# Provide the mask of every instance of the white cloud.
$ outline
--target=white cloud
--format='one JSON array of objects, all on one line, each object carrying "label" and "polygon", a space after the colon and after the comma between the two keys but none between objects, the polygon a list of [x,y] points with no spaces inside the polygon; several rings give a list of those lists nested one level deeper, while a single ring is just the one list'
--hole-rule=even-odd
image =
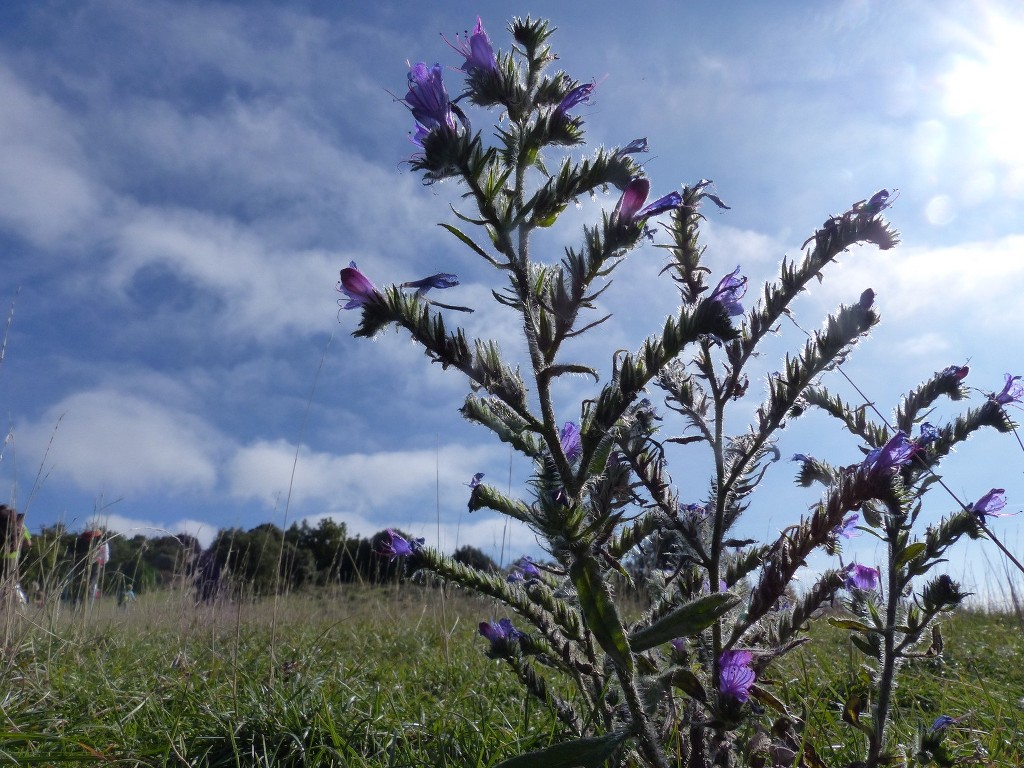
[{"label": "white cloud", "polygon": [[859,246],[840,256],[840,263],[827,274],[823,286],[814,290],[820,298],[833,302],[851,302],[867,287],[873,288],[885,321],[911,321],[918,327],[932,327],[936,324],[955,322],[959,333],[969,328],[998,327],[1009,317],[1019,313],[1024,292],[1024,267],[1019,256],[1024,247],[1024,235],[1011,235],[991,242],[978,241],[937,248],[924,248],[900,245],[894,250],[880,251],[871,246]]},{"label": "white cloud", "polygon": [[257,336],[264,339],[286,333],[324,330],[332,316],[331,291],[339,257],[321,251],[281,252],[268,247],[253,233],[231,221],[192,211],[166,210],[143,210],[123,227],[119,237],[119,257],[112,269],[111,280],[116,289],[124,290],[144,267],[157,266],[168,269],[193,286],[196,293],[209,292],[224,303],[216,322],[204,319],[207,331]]},{"label": "white cloud", "polygon": [[72,127],[76,123],[56,103],[21,81],[0,63],[0,100],[5,106],[0,112],[0,136],[4,149],[0,156],[0,221],[37,245],[57,246],[95,217],[100,205],[101,190],[91,183],[81,157],[82,152]]},{"label": "white cloud", "polygon": [[219,437],[198,417],[137,395],[111,389],[95,389],[68,396],[50,408],[37,421],[18,426],[16,436],[20,452],[43,464],[45,474],[66,478],[80,488],[90,492],[102,491],[114,498],[124,493],[160,490],[212,490],[217,482],[216,456]]},{"label": "white cloud", "polygon": [[447,445],[438,449],[408,450],[340,455],[301,449],[295,466],[295,446],[284,440],[260,440],[239,450],[230,462],[227,473],[231,493],[237,498],[258,500],[269,505],[282,506],[288,493],[293,464],[296,470],[290,496],[293,504],[319,503],[333,507],[340,505],[359,514],[367,514],[374,509],[386,511],[390,505],[406,504],[419,498],[422,509],[434,510],[438,491],[443,510],[464,506],[468,498],[468,490],[465,485],[475,472],[488,469],[500,460],[501,451],[490,447]]},{"label": "white cloud", "polygon": [[[753,277],[762,273],[765,278],[778,276],[775,267],[785,249],[776,239],[765,234],[725,224],[711,218],[701,228],[701,238],[707,248],[704,260],[706,266],[717,267],[718,271],[708,278],[709,284],[715,285],[718,279],[730,272],[738,265],[742,267],[741,273]],[[717,210],[709,201],[705,206],[705,213],[710,216]]]},{"label": "white cloud", "polygon": [[216,527],[206,522],[186,518],[158,521],[146,518],[138,518],[118,514],[104,513],[91,518],[88,522],[99,525],[104,529],[128,538],[140,535],[150,538],[186,534],[194,536],[204,548],[208,547],[213,541],[218,531]]}]

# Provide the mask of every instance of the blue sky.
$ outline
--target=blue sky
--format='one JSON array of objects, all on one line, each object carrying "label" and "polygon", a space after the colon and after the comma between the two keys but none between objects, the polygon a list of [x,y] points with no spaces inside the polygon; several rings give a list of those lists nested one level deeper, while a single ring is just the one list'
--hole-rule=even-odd
[{"label": "blue sky", "polygon": [[[461,3],[23,2],[0,5],[0,305],[15,308],[0,373],[0,397],[7,423],[0,481],[34,528],[60,520],[79,528],[97,515],[114,531],[190,531],[208,542],[219,528],[333,516],[364,535],[393,524],[446,547],[469,542],[504,557],[535,549],[528,534],[485,512],[466,514],[467,480],[477,470],[519,489],[528,467],[456,414],[467,389],[392,331],[371,343],[349,337],[359,317],[337,311],[337,270],[353,259],[380,285],[449,270],[463,279],[449,300],[479,308],[465,321],[468,332],[498,339],[513,360],[522,353],[513,319],[487,300],[496,276],[438,226],[459,198],[453,184],[423,187],[401,162],[412,154],[410,114],[391,94],[404,94],[408,61],[442,62],[454,93],[461,58],[440,39],[471,27],[479,12],[496,46],[506,47],[508,18],[540,9],[503,2]],[[976,403],[1002,385],[1004,372],[1024,373],[1018,326],[1024,291],[1024,144],[1020,143],[1019,73],[1024,70],[1024,12],[1009,2],[646,3],[626,13],[621,2],[552,3],[559,64],[577,79],[599,81],[592,103],[582,108],[591,144],[619,145],[646,135],[652,148],[644,161],[655,195],[709,177],[732,210],[709,213],[707,262],[720,274],[740,263],[754,282],[771,276],[824,219],[883,187],[901,191],[889,215],[904,240],[896,251],[857,250],[796,306],[801,325],[816,328],[828,310],[873,287],[884,322],[845,369],[886,412],[899,394],[948,364],[970,362]],[[611,349],[634,348],[673,309],[674,289],[658,277],[662,253],[649,245],[632,255],[603,300],[615,321],[572,350],[606,370]],[[944,475],[955,492],[973,500],[993,486],[1006,487],[1012,510],[1024,505],[1024,454],[1011,438],[984,435],[962,447]],[[752,536],[776,534],[817,499],[817,492],[791,488],[795,465],[779,463],[743,525]],[[781,453],[810,452],[841,464],[858,460],[857,446],[822,418],[808,418],[782,433]],[[581,201],[537,247],[553,262],[614,197]],[[580,381],[559,391],[558,409],[570,420],[590,390]],[[951,500],[929,493],[924,523],[953,509]],[[974,568],[999,567],[994,548],[971,546]],[[698,499],[707,482],[683,468],[675,480]],[[798,332],[785,327],[770,351],[778,355],[799,342]],[[877,557],[863,537],[848,548],[848,557]],[[744,405],[752,411],[765,390],[754,382]],[[1009,517],[999,526],[1013,546],[1018,523]],[[497,116],[474,112],[473,126],[484,128]],[[829,384],[852,399],[850,388],[835,378]],[[764,373],[779,367],[766,353]]]}]

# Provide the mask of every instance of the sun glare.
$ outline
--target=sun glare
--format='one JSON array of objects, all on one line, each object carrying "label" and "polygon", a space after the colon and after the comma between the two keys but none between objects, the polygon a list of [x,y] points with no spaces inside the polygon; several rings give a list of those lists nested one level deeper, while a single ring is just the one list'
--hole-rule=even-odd
[{"label": "sun glare", "polygon": [[1024,69],[1024,24],[991,11],[984,16],[976,31],[969,35],[964,51],[957,54],[943,80],[943,107],[948,117],[971,121],[979,132],[979,137],[991,159],[1014,166],[1024,165],[1024,144],[1021,140],[1021,128],[1024,110],[1020,97],[1020,79]]}]

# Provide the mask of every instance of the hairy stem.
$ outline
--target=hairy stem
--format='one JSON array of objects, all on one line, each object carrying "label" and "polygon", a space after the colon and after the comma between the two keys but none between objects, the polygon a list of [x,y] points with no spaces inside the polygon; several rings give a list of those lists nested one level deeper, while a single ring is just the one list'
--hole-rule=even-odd
[{"label": "hairy stem", "polygon": [[896,642],[895,638],[898,608],[903,586],[897,561],[895,542],[900,526],[899,522],[889,524],[889,539],[887,576],[886,615],[883,639],[882,666],[879,677],[878,688],[878,699],[874,713],[873,730],[869,740],[868,767],[874,768],[880,764],[892,694],[895,683],[896,661]]}]

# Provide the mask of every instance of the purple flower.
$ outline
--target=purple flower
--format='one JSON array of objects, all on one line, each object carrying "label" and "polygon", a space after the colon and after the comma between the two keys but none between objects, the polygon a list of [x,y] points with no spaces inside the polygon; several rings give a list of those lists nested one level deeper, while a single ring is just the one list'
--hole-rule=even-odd
[{"label": "purple flower", "polygon": [[944,377],[951,377],[958,381],[962,381],[969,372],[969,366],[962,366],[950,365],[940,373]]},{"label": "purple flower", "polygon": [[934,721],[930,729],[931,732],[938,732],[951,725],[957,724],[969,716],[969,713],[958,717],[954,717],[944,714],[937,717]]},{"label": "purple flower", "polygon": [[1002,517],[1008,514],[998,514],[1006,507],[1005,490],[994,488],[982,496],[980,499],[969,506],[969,511],[973,512],[977,518],[979,522],[984,523],[987,516]]},{"label": "purple flower", "polygon": [[518,561],[518,565],[522,570],[525,577],[530,578],[541,578],[541,572],[530,558],[525,556]]},{"label": "purple flower", "polygon": [[615,215],[620,222],[629,224],[643,221],[647,218],[679,207],[682,203],[682,198],[679,192],[671,193],[660,198],[646,207],[642,207],[649,193],[649,181],[642,177],[636,177],[628,183],[615,210]]},{"label": "purple flower", "polygon": [[846,589],[857,589],[865,591],[874,590],[878,588],[880,577],[880,572],[878,569],[854,563],[852,563],[845,568],[847,574],[845,584]]},{"label": "purple flower", "polygon": [[736,316],[744,313],[740,300],[746,292],[747,278],[739,275],[740,267],[738,266],[734,271],[722,279],[710,297],[711,301],[718,302],[729,316]]},{"label": "purple flower", "polygon": [[622,157],[629,154],[640,153],[646,153],[649,151],[647,137],[635,139],[615,153],[615,157]]},{"label": "purple flower", "polygon": [[707,516],[707,509],[705,505],[696,502],[680,505],[679,506],[679,510],[686,513],[691,517],[699,521],[704,520]]},{"label": "purple flower", "polygon": [[875,299],[875,293],[870,287],[862,292],[859,301],[859,306],[865,310],[870,309]]},{"label": "purple flower", "polygon": [[614,212],[616,217],[625,222],[632,222],[634,217],[643,205],[649,193],[650,182],[644,177],[636,177],[629,182],[623,192]]},{"label": "purple flower", "polygon": [[833,529],[833,533],[838,537],[849,539],[857,537],[860,535],[856,530],[859,518],[857,514],[855,513],[846,517],[842,522]]},{"label": "purple flower", "polygon": [[645,219],[648,217],[657,215],[664,212],[678,208],[682,203],[682,195],[678,192],[673,192],[663,196],[639,211],[636,216],[636,220]]},{"label": "purple flower", "polygon": [[558,105],[557,111],[564,113],[581,103],[588,103],[591,95],[596,85],[595,83],[586,83],[578,86],[569,91]]},{"label": "purple flower", "polygon": [[439,63],[429,68],[423,61],[412,65],[408,77],[409,89],[404,99],[418,125],[415,136],[420,136],[420,144],[426,134],[421,134],[421,129],[425,129],[427,133],[441,127],[445,127],[453,132],[457,129],[450,102],[442,80],[442,68]]},{"label": "purple flower", "polygon": [[993,398],[998,404],[1003,405],[1013,402],[1020,402],[1024,395],[1024,383],[1021,376],[1012,376],[1007,372],[1005,385],[1000,393],[993,395]]},{"label": "purple flower", "polygon": [[755,673],[751,667],[752,655],[749,651],[725,651],[719,656],[720,674],[720,691],[723,696],[733,698],[742,703],[747,701],[756,679]]},{"label": "purple flower", "polygon": [[411,142],[423,150],[424,147],[424,143],[430,132],[427,128],[418,122],[416,122],[414,130],[410,137]]},{"label": "purple flower", "polygon": [[874,215],[888,208],[891,204],[889,201],[890,194],[888,190],[882,189],[877,192],[869,199],[865,205],[865,211],[870,215]]},{"label": "purple flower", "polygon": [[387,556],[393,561],[397,558],[411,556],[421,549],[425,540],[422,538],[407,540],[392,529],[388,527],[387,532],[390,541],[384,543],[380,554]]},{"label": "purple flower", "polygon": [[402,287],[411,288],[416,288],[419,295],[426,294],[431,288],[442,289],[450,288],[459,285],[459,281],[456,275],[448,273],[438,273],[418,280],[402,283]]},{"label": "purple flower", "polygon": [[862,466],[869,476],[890,475],[899,467],[909,462],[919,448],[914,442],[909,440],[905,432],[900,431],[883,446],[871,450],[864,459]]},{"label": "purple flower", "polygon": [[[724,579],[720,579],[718,583],[719,585],[719,592],[724,592],[728,591],[728,587],[727,583]],[[702,593],[706,593],[710,592],[710,582],[705,579],[702,584],[701,589]]]},{"label": "purple flower", "polygon": [[524,576],[522,572],[517,569],[515,569],[508,574],[506,578],[506,582],[510,584],[519,583],[524,582]]},{"label": "purple flower", "polygon": [[580,431],[576,424],[570,421],[565,423],[561,431],[560,440],[563,451],[568,461],[573,462],[579,458],[582,452],[581,439]]},{"label": "purple flower", "polygon": [[792,456],[791,461],[809,462],[813,460],[807,455],[801,453],[797,453]]},{"label": "purple flower", "polygon": [[461,38],[456,34],[456,45],[449,42],[450,46],[464,56],[466,60],[461,69],[468,73],[475,69],[481,69],[493,72],[496,68],[496,60],[492,45],[483,27],[479,15],[472,35]]},{"label": "purple flower", "polygon": [[925,422],[920,425],[920,433],[917,442],[919,446],[924,446],[939,439],[940,435],[940,430],[928,422]]},{"label": "purple flower", "polygon": [[510,620],[506,618],[496,622],[490,622],[484,621],[479,624],[479,633],[491,642],[491,651],[494,652],[500,651],[506,642],[516,640],[524,636],[524,633],[514,628]]},{"label": "purple flower", "polygon": [[478,472],[472,477],[470,482],[466,484],[472,489],[475,489],[480,485],[482,480],[485,475],[483,472]]},{"label": "purple flower", "polygon": [[356,262],[352,261],[348,267],[340,270],[340,280],[337,290],[345,294],[349,300],[342,309],[352,309],[380,299],[380,295],[373,283],[357,269]]}]

